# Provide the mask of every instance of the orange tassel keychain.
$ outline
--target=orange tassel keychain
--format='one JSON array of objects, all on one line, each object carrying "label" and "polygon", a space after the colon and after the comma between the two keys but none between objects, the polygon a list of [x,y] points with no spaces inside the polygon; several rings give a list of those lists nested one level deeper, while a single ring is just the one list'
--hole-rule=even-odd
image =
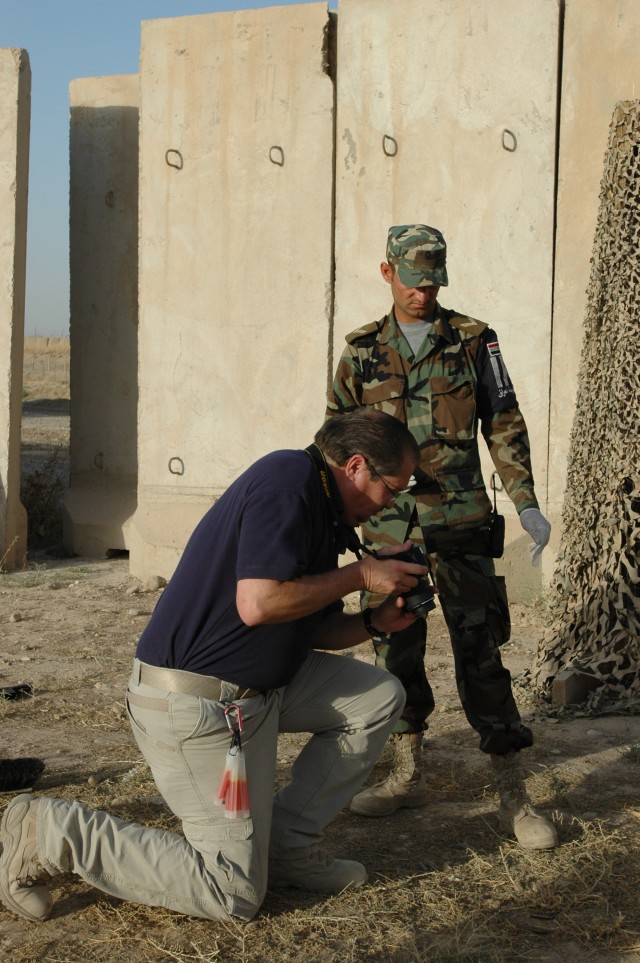
[{"label": "orange tassel keychain", "polygon": [[[235,704],[230,704],[225,709],[225,717],[232,737],[230,747],[226,757],[226,763],[220,786],[217,793],[216,804],[225,806],[225,817],[231,819],[244,819],[250,816],[248,788],[246,777],[245,757],[242,749],[241,736],[243,729],[242,715],[240,710]],[[236,713],[237,725],[235,728],[231,718],[232,713]]]}]

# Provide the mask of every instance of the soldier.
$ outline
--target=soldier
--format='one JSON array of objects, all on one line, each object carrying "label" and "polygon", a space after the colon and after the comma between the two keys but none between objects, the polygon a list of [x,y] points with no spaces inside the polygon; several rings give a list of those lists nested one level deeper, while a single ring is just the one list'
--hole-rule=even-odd
[{"label": "soldier", "polygon": [[[549,849],[559,844],[554,825],[530,806],[517,753],[533,744],[532,731],[522,723],[512,692],[510,674],[502,664],[499,647],[510,639],[510,618],[503,578],[496,576],[491,541],[491,504],[481,475],[478,429],[482,432],[501,480],[517,510],[522,526],[532,538],[531,555],[535,565],[550,536],[550,525],[539,510],[534,490],[528,434],[494,331],[486,324],[441,306],[437,300],[440,287],[448,284],[445,240],[438,229],[419,224],[390,227],[386,260],[379,267],[392,292],[393,308],[387,316],[350,333],[329,396],[327,414],[342,415],[362,406],[383,410],[406,423],[419,444],[421,456],[413,487],[397,496],[393,507],[362,526],[365,543],[374,549],[411,540],[425,545],[451,639],[459,696],[468,721],[480,736],[480,750],[490,755],[500,802],[499,825],[527,849]],[[401,679],[407,694],[406,707],[391,736],[394,762],[386,780],[355,795],[351,810],[365,816],[386,816],[402,808],[426,805],[430,796],[422,773],[422,738],[435,702],[425,671],[426,623],[421,618],[400,633],[373,636],[377,663]],[[363,594],[363,606],[376,600]]]}]

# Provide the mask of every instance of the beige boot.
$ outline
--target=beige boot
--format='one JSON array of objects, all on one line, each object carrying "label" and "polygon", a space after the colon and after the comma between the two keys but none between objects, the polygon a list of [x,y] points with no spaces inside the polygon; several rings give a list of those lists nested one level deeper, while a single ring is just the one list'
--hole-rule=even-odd
[{"label": "beige boot", "polygon": [[52,909],[53,901],[46,883],[51,877],[41,864],[37,850],[37,821],[39,800],[30,794],[22,794],[9,801],[0,828],[0,841],[4,848],[0,860],[0,897],[7,908],[14,913],[34,922],[46,920]]},{"label": "beige boot", "polygon": [[269,868],[268,885],[269,889],[295,888],[311,891],[340,893],[349,888],[358,888],[367,882],[368,876],[365,868],[361,863],[350,860],[335,859],[324,852],[317,845],[307,849],[293,850],[272,854],[269,858]]},{"label": "beige boot", "polygon": [[523,848],[537,850],[555,848],[559,843],[557,833],[553,823],[544,817],[533,808],[527,792],[517,753],[512,752],[505,755],[491,755],[491,760],[495,773],[495,782],[500,801],[498,813],[500,830],[514,836]]},{"label": "beige boot", "polygon": [[394,757],[392,769],[386,780],[360,792],[353,799],[350,805],[351,810],[361,815],[373,817],[390,815],[401,808],[415,808],[425,805],[430,797],[422,773],[422,733],[409,733],[395,734],[390,736]]}]

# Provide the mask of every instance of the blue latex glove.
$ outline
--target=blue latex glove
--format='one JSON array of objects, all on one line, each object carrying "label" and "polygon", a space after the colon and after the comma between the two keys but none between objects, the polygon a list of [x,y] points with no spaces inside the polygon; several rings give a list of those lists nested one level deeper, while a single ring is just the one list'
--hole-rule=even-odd
[{"label": "blue latex glove", "polygon": [[533,567],[537,567],[540,563],[540,556],[543,550],[549,541],[551,530],[551,525],[538,509],[534,508],[530,508],[522,511],[520,515],[520,521],[523,528],[531,537],[533,541],[529,548]]}]

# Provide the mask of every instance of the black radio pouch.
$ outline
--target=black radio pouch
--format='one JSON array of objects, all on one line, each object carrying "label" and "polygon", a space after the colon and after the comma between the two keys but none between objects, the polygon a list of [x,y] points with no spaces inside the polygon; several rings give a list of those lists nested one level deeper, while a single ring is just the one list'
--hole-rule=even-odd
[{"label": "black radio pouch", "polygon": [[505,517],[497,512],[495,473],[491,476],[491,486],[493,493],[493,509],[490,515],[489,524],[489,545],[490,557],[495,558],[501,558],[504,552],[505,534]]}]

